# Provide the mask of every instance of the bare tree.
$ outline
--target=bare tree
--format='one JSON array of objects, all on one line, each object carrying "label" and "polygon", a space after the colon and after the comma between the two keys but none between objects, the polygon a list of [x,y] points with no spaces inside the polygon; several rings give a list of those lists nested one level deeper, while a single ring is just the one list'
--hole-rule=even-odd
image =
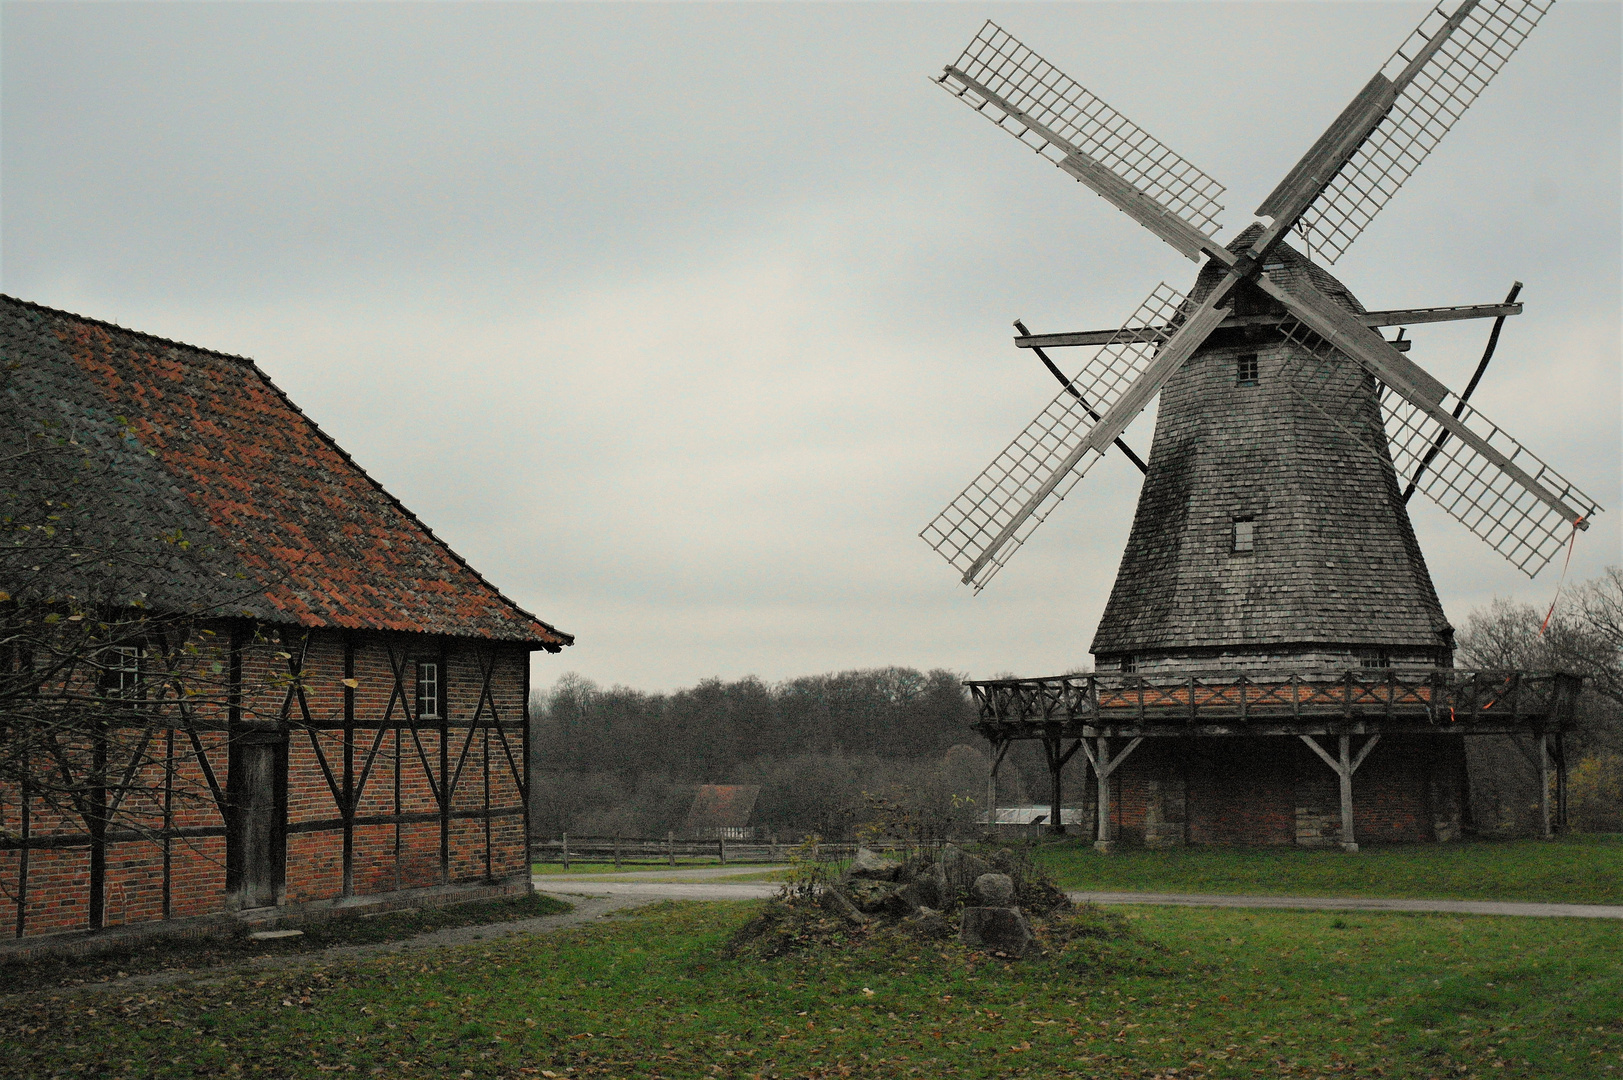
[{"label": "bare tree", "polygon": [[[1610,567],[1598,578],[1576,587],[1571,598],[1552,614],[1529,605],[1497,600],[1469,615],[1459,636],[1461,662],[1467,666],[1521,670],[1562,670],[1585,676],[1585,686],[1576,707],[1577,728],[1564,741],[1570,763],[1569,798],[1572,823],[1583,829],[1614,828],[1623,818],[1618,792],[1623,791],[1623,569]],[[1468,739],[1467,755],[1471,771],[1472,815],[1482,831],[1525,832],[1531,828],[1538,800],[1536,771],[1508,739]]]},{"label": "bare tree", "polygon": [[1584,631],[1581,651],[1570,658],[1587,675],[1594,690],[1615,702],[1623,704],[1623,566],[1607,567],[1602,576],[1581,586],[1574,596],[1572,621]]}]

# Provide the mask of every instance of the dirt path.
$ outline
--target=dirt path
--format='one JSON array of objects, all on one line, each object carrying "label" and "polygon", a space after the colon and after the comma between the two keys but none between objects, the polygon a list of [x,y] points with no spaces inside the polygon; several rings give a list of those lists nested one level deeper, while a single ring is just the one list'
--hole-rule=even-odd
[{"label": "dirt path", "polygon": [[788,865],[749,865],[698,867],[613,872],[536,874],[532,875],[532,883],[539,891],[557,891],[552,886],[581,882],[616,881],[693,881],[750,876],[789,869]]},{"label": "dirt path", "polygon": [[783,884],[774,882],[735,882],[615,881],[594,880],[575,883],[537,884],[537,890],[575,902],[580,895],[612,897],[629,901],[652,902],[663,899],[702,900],[747,900],[773,897],[781,890]]},{"label": "dirt path", "polygon": [[[1111,905],[1128,904],[1264,909],[1444,913],[1528,917],[1623,919],[1623,905],[1600,905],[1529,902],[1364,898],[1328,898],[1316,897],[1069,891],[1072,901]],[[582,892],[645,901],[660,899],[725,900],[759,899],[775,895],[781,885],[770,882],[681,882],[632,879],[624,875],[610,879],[599,877],[573,886]],[[538,878],[537,889],[564,896],[568,885],[550,884]]]},{"label": "dirt path", "polygon": [[1596,905],[1529,902],[1404,899],[1241,896],[1123,892],[1092,892],[1070,891],[1067,895],[1074,901],[1101,904],[1133,904],[1238,908],[1390,912],[1424,912],[1531,917],[1623,919],[1623,905]]}]

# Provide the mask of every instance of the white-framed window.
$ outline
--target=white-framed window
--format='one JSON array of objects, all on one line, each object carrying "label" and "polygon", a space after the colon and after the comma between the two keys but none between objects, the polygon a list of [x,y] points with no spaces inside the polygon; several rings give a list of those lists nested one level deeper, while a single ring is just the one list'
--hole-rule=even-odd
[{"label": "white-framed window", "polygon": [[1372,649],[1370,650],[1362,650],[1359,655],[1360,667],[1367,669],[1385,669],[1390,667],[1390,655],[1385,649]]},{"label": "white-framed window", "polygon": [[143,651],[137,646],[113,646],[103,650],[100,654],[102,691],[106,696],[116,698],[135,698],[141,694],[143,677]]},{"label": "white-framed window", "polygon": [[1137,669],[1136,657],[1132,654],[1126,654],[1121,657],[1120,662],[1120,669],[1121,673],[1126,674],[1135,673]]},{"label": "white-framed window", "polygon": [[1255,519],[1251,515],[1233,518],[1233,543],[1232,550],[1237,553],[1252,552],[1255,546]]},{"label": "white-framed window", "polygon": [[1236,385],[1243,387],[1253,387],[1258,385],[1259,379],[1259,361],[1258,354],[1242,354],[1237,357],[1236,374]]},{"label": "white-framed window", "polygon": [[416,687],[417,715],[419,719],[439,719],[442,715],[442,686],[440,666],[437,661],[428,660],[416,662]]}]

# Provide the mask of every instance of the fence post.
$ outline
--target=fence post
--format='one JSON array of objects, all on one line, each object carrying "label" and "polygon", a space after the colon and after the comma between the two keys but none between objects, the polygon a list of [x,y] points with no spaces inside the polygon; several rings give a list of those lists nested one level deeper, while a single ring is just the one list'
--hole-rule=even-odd
[{"label": "fence post", "polygon": [[568,871],[570,866],[568,842],[568,834],[563,832],[562,849],[562,865],[564,870]]},{"label": "fence post", "polygon": [[621,868],[620,837],[617,832],[614,838],[614,862],[615,870],[619,871]]},{"label": "fence post", "polygon": [[676,859],[674,847],[674,831],[668,831],[667,836],[667,849],[669,866],[676,867]]},{"label": "fence post", "polygon": [[727,862],[725,836],[718,834],[718,847],[720,865],[725,866]]}]

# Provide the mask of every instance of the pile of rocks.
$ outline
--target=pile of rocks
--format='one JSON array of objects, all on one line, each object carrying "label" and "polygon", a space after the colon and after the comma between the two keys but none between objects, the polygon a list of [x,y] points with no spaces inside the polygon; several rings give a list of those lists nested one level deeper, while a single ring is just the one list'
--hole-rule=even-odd
[{"label": "pile of rocks", "polygon": [[927,937],[946,938],[955,935],[967,946],[1017,957],[1028,955],[1036,948],[1028,913],[1040,918],[1071,909],[1070,901],[1055,886],[1005,850],[984,859],[952,844],[905,859],[893,859],[863,847],[837,880],[824,886],[818,901],[854,925],[869,925],[877,921],[893,921]]}]

